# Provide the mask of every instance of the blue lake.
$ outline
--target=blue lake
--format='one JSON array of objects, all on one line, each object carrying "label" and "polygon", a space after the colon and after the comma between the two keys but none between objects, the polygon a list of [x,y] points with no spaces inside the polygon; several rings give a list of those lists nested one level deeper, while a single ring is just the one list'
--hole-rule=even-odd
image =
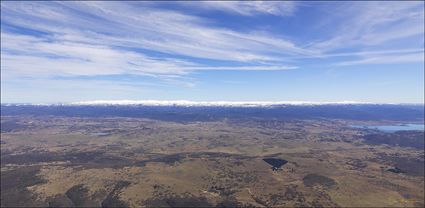
[{"label": "blue lake", "polygon": [[402,124],[398,125],[356,125],[351,125],[349,126],[357,128],[376,129],[384,132],[388,132],[405,131],[411,130],[424,131],[425,129],[425,125],[423,124]]}]

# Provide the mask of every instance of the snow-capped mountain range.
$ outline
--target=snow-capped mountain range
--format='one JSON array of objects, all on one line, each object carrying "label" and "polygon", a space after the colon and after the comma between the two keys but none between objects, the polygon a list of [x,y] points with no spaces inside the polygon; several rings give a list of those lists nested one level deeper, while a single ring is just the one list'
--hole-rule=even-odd
[{"label": "snow-capped mountain range", "polygon": [[194,106],[198,106],[237,107],[265,107],[283,105],[327,105],[332,104],[336,105],[351,104],[370,104],[372,103],[360,102],[347,101],[337,102],[319,102],[297,101],[199,101],[177,100],[122,100],[98,100],[94,101],[88,101],[74,102],[70,105],[132,105],[155,106],[185,106],[189,107]]},{"label": "snow-capped mountain range", "polygon": [[62,103],[3,103],[0,105],[7,106],[20,106],[24,105],[45,106],[171,106],[194,107],[262,107],[285,106],[291,105],[292,106],[308,106],[331,105],[425,105],[422,103],[377,103],[369,102],[347,101],[329,102],[307,101],[200,101],[178,100],[95,100],[91,101],[85,101]]}]

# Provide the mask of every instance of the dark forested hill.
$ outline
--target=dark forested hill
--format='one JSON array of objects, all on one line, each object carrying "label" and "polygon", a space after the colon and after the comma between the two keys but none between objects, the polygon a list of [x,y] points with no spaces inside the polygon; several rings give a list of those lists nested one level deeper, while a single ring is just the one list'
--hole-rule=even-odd
[{"label": "dark forested hill", "polygon": [[318,119],[322,118],[364,120],[371,120],[424,121],[424,105],[418,105],[361,104],[351,104],[347,105],[282,105],[270,107],[210,107],[158,106],[126,105],[101,105],[97,106],[89,105],[49,105],[42,106],[38,105],[1,105],[1,115],[43,115],[66,116],[103,117],[135,117],[174,121],[207,121],[220,120],[226,118],[259,118],[284,120],[287,119]]}]

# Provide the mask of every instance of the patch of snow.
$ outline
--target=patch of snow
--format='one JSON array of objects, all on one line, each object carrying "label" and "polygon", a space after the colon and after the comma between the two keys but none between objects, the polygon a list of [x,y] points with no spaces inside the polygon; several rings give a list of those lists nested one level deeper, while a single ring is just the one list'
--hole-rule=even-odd
[{"label": "patch of snow", "polygon": [[373,103],[359,102],[350,101],[332,102],[319,102],[297,101],[198,101],[176,100],[167,101],[159,100],[97,100],[95,101],[88,101],[74,102],[69,105],[131,105],[154,106],[182,106],[186,107],[197,106],[204,106],[227,107],[266,107],[284,105],[336,105],[359,104],[371,104]]}]

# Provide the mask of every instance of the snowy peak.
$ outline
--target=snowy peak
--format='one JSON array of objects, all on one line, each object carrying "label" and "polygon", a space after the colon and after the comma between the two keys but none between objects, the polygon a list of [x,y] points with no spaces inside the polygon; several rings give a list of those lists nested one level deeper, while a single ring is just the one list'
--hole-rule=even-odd
[{"label": "snowy peak", "polygon": [[350,101],[334,102],[320,102],[298,101],[198,101],[176,100],[165,101],[161,100],[98,100],[94,101],[88,101],[74,102],[69,105],[131,105],[154,106],[184,106],[188,107],[193,106],[205,106],[228,107],[267,107],[283,105],[334,105],[357,104],[371,104],[373,103],[359,102]]}]

